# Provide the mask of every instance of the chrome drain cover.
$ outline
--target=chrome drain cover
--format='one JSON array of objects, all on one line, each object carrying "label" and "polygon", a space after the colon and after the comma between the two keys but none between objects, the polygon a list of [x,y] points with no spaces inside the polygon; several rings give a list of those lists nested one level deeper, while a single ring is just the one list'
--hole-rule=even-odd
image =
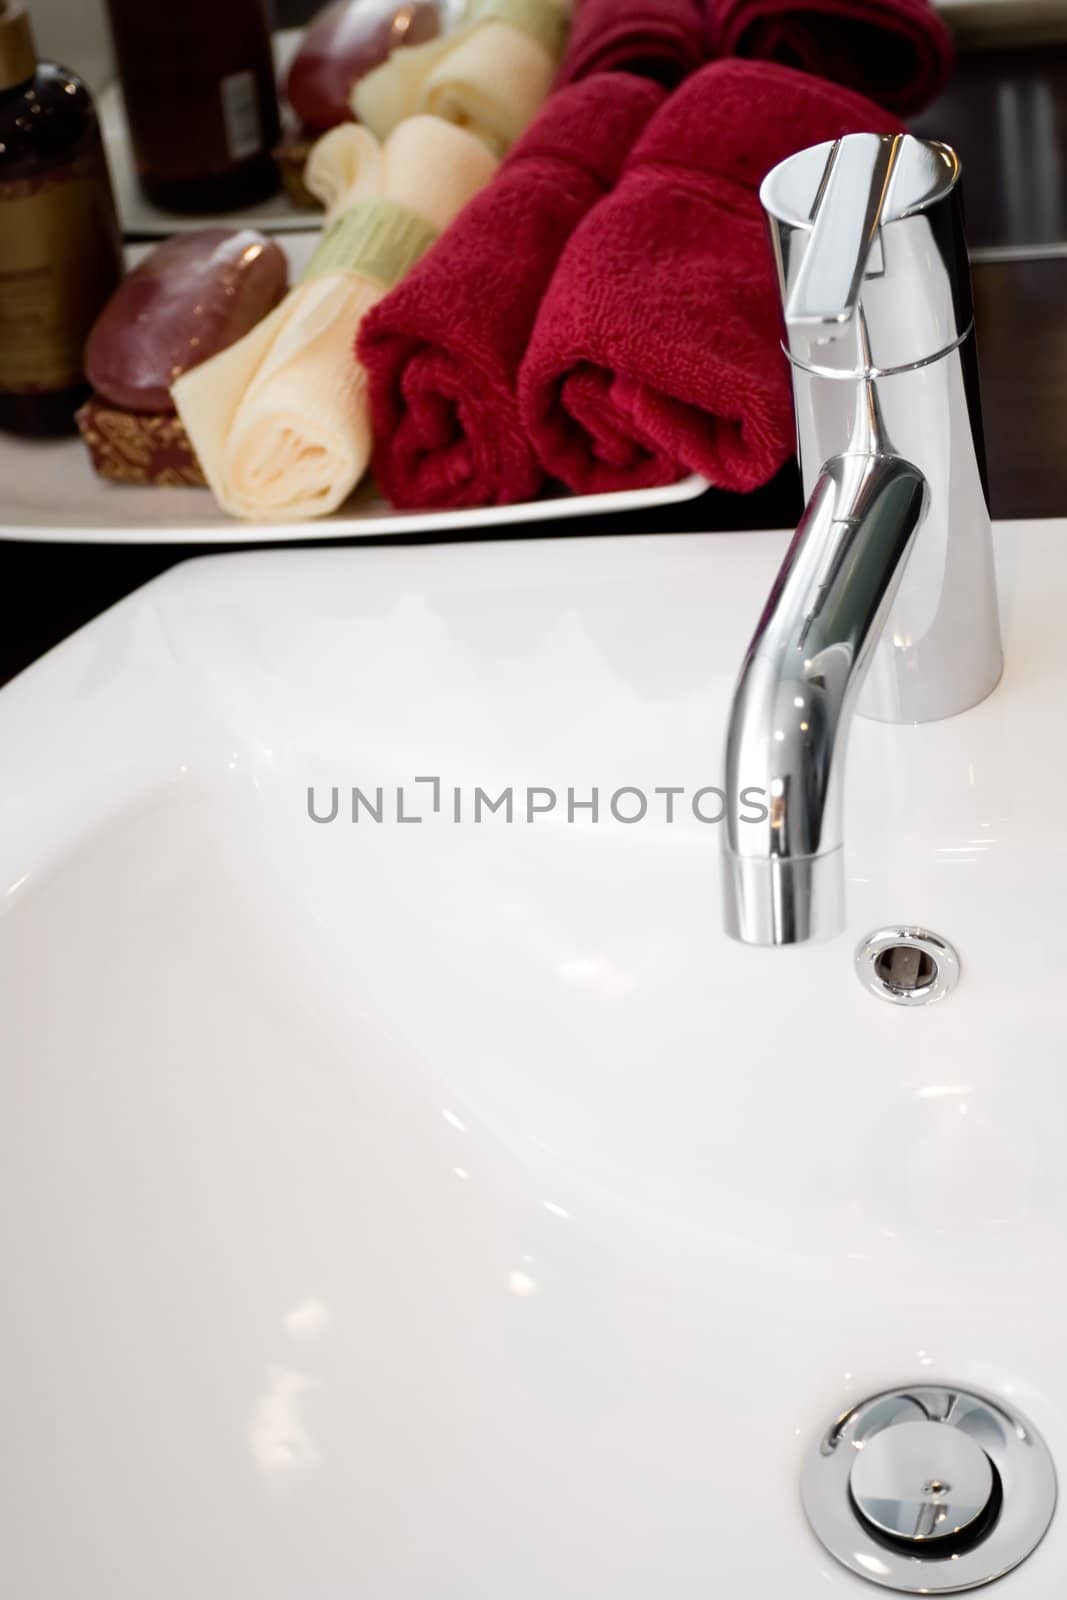
[{"label": "chrome drain cover", "polygon": [[940,1554],[948,1543],[970,1538],[991,1511],[998,1483],[990,1458],[978,1443],[960,1430],[927,1421],[904,1422],[874,1434],[855,1455],[850,1474],[851,1497],[861,1522],[875,1533],[903,1544],[926,1544],[931,1554]]},{"label": "chrome drain cover", "polygon": [[1046,1445],[1026,1418],[997,1399],[970,1390],[925,1384],[886,1392],[866,1400],[839,1418],[811,1450],[803,1470],[802,1493],[806,1515],[822,1543],[846,1568],[878,1585],[904,1593],[947,1594],[973,1589],[1001,1577],[1022,1562],[1040,1543],[1053,1517],[1057,1495],[1055,1470]]}]

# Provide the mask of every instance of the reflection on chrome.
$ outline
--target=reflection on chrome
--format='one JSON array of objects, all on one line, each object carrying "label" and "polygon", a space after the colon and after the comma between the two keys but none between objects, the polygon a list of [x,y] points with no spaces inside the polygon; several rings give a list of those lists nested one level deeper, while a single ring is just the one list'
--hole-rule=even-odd
[{"label": "reflection on chrome", "polygon": [[854,1559],[861,1568],[875,1576],[881,1577],[889,1575],[891,1570],[885,1562],[864,1552],[855,1552]]}]

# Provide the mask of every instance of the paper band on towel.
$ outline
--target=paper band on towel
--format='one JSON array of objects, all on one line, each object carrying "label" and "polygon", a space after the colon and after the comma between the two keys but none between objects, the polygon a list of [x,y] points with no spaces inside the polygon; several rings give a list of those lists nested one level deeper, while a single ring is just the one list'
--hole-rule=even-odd
[{"label": "paper band on towel", "polygon": [[543,47],[551,57],[561,57],[568,32],[568,19],[563,9],[551,0],[471,0],[465,19],[468,24],[495,21],[505,23],[526,34]]},{"label": "paper band on towel", "polygon": [[418,214],[388,199],[378,198],[360,203],[339,215],[327,227],[300,281],[342,271],[367,278],[387,289],[394,287],[438,237],[438,230]]}]

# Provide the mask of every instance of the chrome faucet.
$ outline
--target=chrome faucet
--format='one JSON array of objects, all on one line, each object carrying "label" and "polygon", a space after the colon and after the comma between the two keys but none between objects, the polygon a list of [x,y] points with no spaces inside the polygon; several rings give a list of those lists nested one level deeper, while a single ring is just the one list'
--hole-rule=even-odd
[{"label": "chrome faucet", "polygon": [[845,746],[853,711],[884,721],[909,724],[949,717],[983,700],[1001,677],[1002,659],[978,390],[970,280],[960,198],[960,163],[951,148],[912,137],[859,134],[806,150],[775,167],[761,186],[781,283],[795,400],[800,461],[808,503],[747,651],[732,705],[726,749],[726,792],[762,788],[768,817],[759,824],[728,815],[723,858],[727,932],[748,944],[778,945],[834,935],[844,926],[842,799]]}]

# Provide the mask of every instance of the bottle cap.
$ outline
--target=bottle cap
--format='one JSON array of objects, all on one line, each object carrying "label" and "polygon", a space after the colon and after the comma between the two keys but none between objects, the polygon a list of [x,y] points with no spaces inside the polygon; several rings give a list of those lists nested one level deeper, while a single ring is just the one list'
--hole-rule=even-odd
[{"label": "bottle cap", "polygon": [[37,57],[29,14],[20,0],[0,0],[0,92],[15,87],[33,78],[36,70]]}]

